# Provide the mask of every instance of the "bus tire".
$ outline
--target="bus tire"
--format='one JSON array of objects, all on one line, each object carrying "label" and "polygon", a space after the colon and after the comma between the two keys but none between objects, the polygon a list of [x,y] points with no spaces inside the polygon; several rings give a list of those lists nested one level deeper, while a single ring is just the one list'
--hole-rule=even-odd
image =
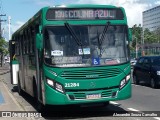
[{"label": "bus tire", "polygon": [[110,103],[111,102],[108,101],[104,102],[102,107],[107,107]]},{"label": "bus tire", "polygon": [[35,79],[33,82],[33,87],[34,99],[36,106],[37,111],[41,113],[44,111],[45,107],[38,99],[37,85],[36,84]]},{"label": "bus tire", "polygon": [[18,83],[17,88],[18,86],[18,92],[20,96],[24,93],[23,92],[21,88],[20,79],[19,74],[18,77]]}]

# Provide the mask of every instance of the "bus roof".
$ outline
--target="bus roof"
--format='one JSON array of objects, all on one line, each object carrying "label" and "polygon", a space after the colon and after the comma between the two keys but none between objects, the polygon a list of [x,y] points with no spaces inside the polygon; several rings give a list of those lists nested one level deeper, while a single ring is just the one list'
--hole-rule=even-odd
[{"label": "bus roof", "polygon": [[116,6],[110,5],[103,5],[105,4],[102,5],[98,4],[100,5],[94,4],[71,4],[67,5],[56,5],[49,8],[95,8],[93,7],[98,8],[118,8]]}]

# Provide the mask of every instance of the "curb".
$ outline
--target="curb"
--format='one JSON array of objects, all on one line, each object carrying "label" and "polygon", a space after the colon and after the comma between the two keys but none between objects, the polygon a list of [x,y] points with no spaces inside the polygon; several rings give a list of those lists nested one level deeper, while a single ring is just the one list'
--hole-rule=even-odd
[{"label": "curb", "polygon": [[2,83],[7,92],[16,105],[20,110],[20,111],[24,111],[24,110],[18,102],[14,96],[8,88],[6,84],[5,85],[4,81],[1,80]]},{"label": "curb", "polygon": [[0,75],[3,75],[10,72],[10,70],[4,72],[0,72]]}]

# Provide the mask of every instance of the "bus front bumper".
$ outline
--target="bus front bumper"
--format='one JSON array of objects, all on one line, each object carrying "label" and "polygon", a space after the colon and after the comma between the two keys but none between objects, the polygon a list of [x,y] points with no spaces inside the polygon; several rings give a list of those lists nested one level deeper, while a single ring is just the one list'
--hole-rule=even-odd
[{"label": "bus front bumper", "polygon": [[131,80],[129,80],[129,82],[120,90],[119,88],[115,88],[106,90],[86,91],[80,92],[67,92],[64,94],[57,91],[51,87],[46,84],[45,85],[45,91],[44,98],[45,98],[43,103],[45,103],[45,105],[65,105],[78,104],[93,103],[111,101],[115,101],[120,100],[127,99],[131,97]]}]

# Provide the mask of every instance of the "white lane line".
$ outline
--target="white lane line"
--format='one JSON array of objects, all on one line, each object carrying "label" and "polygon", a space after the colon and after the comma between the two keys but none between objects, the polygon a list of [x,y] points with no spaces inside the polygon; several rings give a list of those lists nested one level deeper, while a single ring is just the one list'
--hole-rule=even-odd
[{"label": "white lane line", "polygon": [[[137,112],[141,112],[142,111],[132,108],[127,108],[128,110]],[[110,102],[111,104],[118,105],[119,103],[111,101]],[[154,119],[159,120],[160,120],[160,117],[153,117]]]},{"label": "white lane line", "polygon": [[[133,108],[126,108],[129,109],[131,111],[133,111],[140,112],[140,111]],[[153,117],[154,119],[159,120],[160,120],[160,117]]]},{"label": "white lane line", "polygon": [[160,117],[153,117],[154,119],[159,120],[160,120]]},{"label": "white lane line", "polygon": [[131,111],[140,111],[133,108],[126,108],[129,109]]},{"label": "white lane line", "polygon": [[119,103],[111,101],[110,102],[111,104],[118,105]]}]

